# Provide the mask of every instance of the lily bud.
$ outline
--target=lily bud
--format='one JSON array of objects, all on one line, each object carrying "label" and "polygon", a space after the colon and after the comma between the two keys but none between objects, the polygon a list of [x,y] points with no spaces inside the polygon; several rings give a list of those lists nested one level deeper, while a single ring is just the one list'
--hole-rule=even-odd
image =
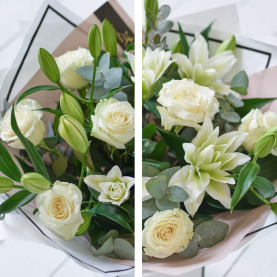
[{"label": "lily bud", "polygon": [[261,137],[257,142],[254,147],[253,151],[256,157],[261,158],[267,157],[266,156],[270,153],[274,146],[276,142],[276,137],[274,133],[272,133]]},{"label": "lily bud", "polygon": [[5,177],[0,176],[0,193],[5,193],[11,191],[13,189],[13,185],[14,185],[13,181]]},{"label": "lily bud", "polygon": [[178,53],[182,53],[182,51],[181,40],[176,40],[178,41],[175,41],[171,47],[171,49],[170,49],[172,54]]},{"label": "lily bud", "polygon": [[38,53],[38,58],[40,66],[42,70],[46,76],[49,80],[55,83],[58,83],[60,80],[60,72],[57,65],[55,60],[50,53],[46,50],[42,48],[41,47]]},{"label": "lily bud", "polygon": [[86,215],[82,215],[84,222],[79,226],[78,230],[75,235],[76,236],[80,236],[84,234],[87,230],[90,225],[92,217],[92,214],[84,214]]},{"label": "lily bud", "polygon": [[33,172],[25,174],[21,178],[21,182],[26,189],[32,193],[34,193],[36,194],[44,192],[44,191],[49,189],[51,184],[46,178],[39,174],[34,172]]},{"label": "lily bud", "polygon": [[99,29],[97,25],[95,23],[91,28],[88,35],[88,44],[90,53],[92,57],[96,60],[99,55],[100,55],[101,51],[101,37]]},{"label": "lily bud", "polygon": [[113,57],[117,56],[117,41],[116,34],[113,27],[110,22],[106,19],[105,19],[102,24],[102,31],[101,29],[102,34],[102,38],[104,46],[106,51],[109,52],[111,57]]},{"label": "lily bud", "polygon": [[82,154],[85,154],[88,148],[88,138],[85,130],[81,123],[76,119],[71,116],[67,115],[65,115],[60,117],[59,126],[59,132],[62,138],[76,151]]},{"label": "lily bud", "polygon": [[69,115],[73,117],[78,120],[81,124],[84,124],[84,115],[81,107],[76,99],[68,94],[64,93],[61,95],[60,102],[60,106],[62,111],[64,115]]},{"label": "lily bud", "polygon": [[222,52],[228,51],[230,50],[234,52],[236,47],[236,40],[235,36],[232,35],[232,36],[223,41],[217,50],[215,54],[216,55]]}]

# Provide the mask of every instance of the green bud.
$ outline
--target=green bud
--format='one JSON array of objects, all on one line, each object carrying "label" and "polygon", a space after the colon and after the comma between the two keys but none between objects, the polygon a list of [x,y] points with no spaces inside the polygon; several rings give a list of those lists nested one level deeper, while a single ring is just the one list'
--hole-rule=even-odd
[{"label": "green bud", "polygon": [[13,189],[13,185],[14,185],[13,181],[5,177],[0,176],[0,193],[5,193],[11,191]]},{"label": "green bud", "polygon": [[83,125],[85,120],[83,112],[81,107],[76,99],[68,94],[64,93],[61,95],[60,102],[60,106],[62,111],[64,115],[69,115],[75,118],[76,119]]},{"label": "green bud", "polygon": [[172,54],[177,53],[182,53],[181,40],[176,40],[178,41],[175,41],[171,47],[171,49],[170,49]]},{"label": "green bud", "polygon": [[84,220],[84,221],[79,227],[77,232],[76,232],[75,236],[80,236],[84,234],[85,234],[85,233],[90,225],[92,217],[92,214],[84,214],[86,215],[82,215],[82,216]]},{"label": "green bud", "polygon": [[26,189],[32,193],[36,193],[35,194],[43,192],[49,189],[51,184],[46,178],[39,174],[34,172],[33,172],[25,174],[21,178],[21,182]]},{"label": "green bud", "polygon": [[216,55],[222,52],[228,51],[230,50],[234,52],[236,47],[236,40],[235,36],[232,35],[232,36],[223,41],[217,50],[215,54]]},{"label": "green bud", "polygon": [[68,115],[65,115],[60,117],[59,124],[59,132],[62,138],[76,151],[82,154],[85,154],[88,148],[88,138],[85,130],[81,123],[76,119]]},{"label": "green bud", "polygon": [[88,42],[89,50],[91,54],[91,55],[95,60],[100,55],[101,51],[101,37],[99,29],[97,25],[95,23],[91,28],[88,35]]},{"label": "green bud", "polygon": [[60,80],[60,72],[57,65],[55,60],[50,53],[46,50],[42,48],[41,47],[38,53],[38,58],[40,66],[42,70],[48,79],[55,83],[58,83]]},{"label": "green bud", "polygon": [[256,143],[254,147],[253,151],[256,157],[261,158],[267,157],[266,156],[270,153],[274,146],[276,141],[276,137],[274,133],[269,133],[269,134],[261,136],[259,140]]},{"label": "green bud", "polygon": [[[158,11],[158,1],[156,0],[145,0],[144,3],[145,12],[148,16],[149,15],[155,25],[156,19],[156,18]],[[147,16],[146,19],[146,35],[151,28],[148,21]]]},{"label": "green bud", "polygon": [[110,22],[106,19],[105,19],[102,24],[102,31],[101,29],[102,34],[102,38],[104,46],[106,51],[109,52],[111,57],[113,57],[117,56],[117,41],[116,34],[113,27]]}]

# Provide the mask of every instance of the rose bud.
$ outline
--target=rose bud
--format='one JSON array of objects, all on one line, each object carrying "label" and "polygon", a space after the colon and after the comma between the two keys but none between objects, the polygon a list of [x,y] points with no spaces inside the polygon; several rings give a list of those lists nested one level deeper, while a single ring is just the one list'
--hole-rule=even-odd
[{"label": "rose bud", "polygon": [[46,50],[42,48],[41,47],[38,53],[38,58],[40,66],[42,70],[46,76],[49,80],[55,83],[59,83],[60,79],[60,72],[57,65],[55,60],[50,53]]},{"label": "rose bud", "polygon": [[68,115],[63,115],[65,116],[60,117],[59,126],[59,132],[62,138],[76,151],[82,154],[85,154],[88,148],[88,138],[85,130],[81,123],[76,119]]},{"label": "rose bud", "polygon": [[25,174],[21,178],[21,182],[26,189],[32,193],[33,193],[37,194],[45,191],[49,189],[51,184],[46,178],[39,174],[34,172],[33,172]]},{"label": "rose bud", "polygon": [[84,124],[84,115],[81,107],[76,99],[75,99],[71,96],[65,93],[64,92],[61,96],[60,101],[60,106],[62,111],[64,115],[69,115],[73,117],[78,120],[81,124]]},{"label": "rose bud", "polygon": [[99,29],[97,25],[95,23],[91,28],[88,35],[88,42],[89,50],[91,54],[91,56],[95,59],[100,55],[101,51],[101,37]]},{"label": "rose bud", "polygon": [[102,24],[102,31],[101,29],[103,42],[106,51],[109,52],[110,52],[110,56],[113,57],[117,56],[117,40],[115,32],[113,27],[110,22],[106,19],[105,19]]},{"label": "rose bud", "polygon": [[13,185],[14,185],[13,181],[5,177],[0,176],[0,193],[5,193],[11,191],[13,189]]}]

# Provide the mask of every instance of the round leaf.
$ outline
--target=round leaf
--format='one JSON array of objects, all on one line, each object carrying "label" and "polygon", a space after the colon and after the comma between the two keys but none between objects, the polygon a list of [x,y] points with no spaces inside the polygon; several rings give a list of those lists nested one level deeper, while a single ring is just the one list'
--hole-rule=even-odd
[{"label": "round leaf", "polygon": [[240,116],[235,112],[225,112],[227,113],[222,113],[221,115],[222,119],[223,119],[229,122],[234,123],[238,123],[240,120]]},{"label": "round leaf", "polygon": [[146,184],[146,188],[150,195],[156,199],[160,199],[164,197],[167,190],[168,184],[167,177],[162,175],[155,178],[149,180]]},{"label": "round leaf", "polygon": [[142,175],[145,177],[155,177],[159,174],[159,170],[158,170],[152,166],[151,166],[144,162],[142,162]]},{"label": "round leaf", "polygon": [[174,174],[181,168],[179,167],[171,167],[173,168],[169,168],[164,170],[157,175],[159,176],[163,175],[167,177],[168,183],[169,181]]},{"label": "round leaf", "polygon": [[93,256],[96,257],[103,255],[112,253],[113,251],[113,239],[111,236],[99,249],[94,252],[93,251]]},{"label": "round leaf", "polygon": [[142,219],[145,219],[151,216],[158,211],[158,209],[156,205],[156,202],[154,198],[151,198],[151,199],[144,201],[143,200],[142,207]]},{"label": "round leaf", "polygon": [[98,243],[99,245],[103,245],[109,238],[113,238],[114,239],[118,237],[119,235],[119,234],[117,230],[112,230],[110,231],[104,236],[100,239],[99,238]]},{"label": "round leaf", "polygon": [[52,168],[56,176],[57,177],[58,177],[64,174],[68,166],[68,164],[66,158],[62,155],[61,155],[56,159],[55,159],[52,165]]},{"label": "round leaf", "polygon": [[191,258],[195,257],[198,253],[199,252],[199,248],[197,242],[192,239],[189,243],[186,249],[179,253],[179,255],[180,255],[187,258]]},{"label": "round leaf", "polygon": [[190,198],[189,197],[188,193],[182,188],[178,186],[170,186],[167,191],[166,195],[167,199],[173,202],[181,202],[185,201]]},{"label": "round leaf", "polygon": [[198,243],[201,246],[207,248],[211,247],[223,241],[226,236],[228,232],[229,227],[227,223],[216,221],[207,221],[203,223],[199,224],[195,230],[196,233],[200,235],[201,239]]},{"label": "round leaf", "polygon": [[119,257],[126,260],[134,260],[135,258],[134,248],[130,243],[123,239],[117,238],[114,241],[114,253]]},{"label": "round leaf", "polygon": [[165,196],[164,198],[160,199],[156,199],[156,204],[158,208],[159,209],[163,211],[164,210],[171,210],[176,208],[180,208],[180,204],[178,203],[169,201]]},{"label": "round leaf", "polygon": [[157,28],[156,32],[160,34],[161,35],[162,35],[168,32],[173,26],[173,22],[169,21],[165,21],[163,22],[157,26]]},{"label": "round leaf", "polygon": [[171,9],[169,5],[162,5],[158,10],[157,18],[161,20],[165,20],[169,15],[171,11]]},{"label": "round leaf", "polygon": [[237,87],[242,87],[246,89],[248,88],[249,82],[248,77],[245,71],[241,71],[235,75],[231,81],[231,89]]}]

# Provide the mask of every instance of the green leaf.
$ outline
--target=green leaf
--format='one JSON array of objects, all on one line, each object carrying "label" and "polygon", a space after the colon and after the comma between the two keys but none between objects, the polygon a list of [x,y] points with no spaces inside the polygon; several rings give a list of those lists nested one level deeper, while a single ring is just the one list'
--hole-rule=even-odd
[{"label": "green leaf", "polygon": [[157,109],[156,106],[157,108],[157,103],[151,100],[148,100],[144,102],[144,107],[153,114],[156,118],[160,119],[161,118],[160,114]]},{"label": "green leaf", "polygon": [[156,204],[159,210],[163,211],[166,210],[171,210],[176,208],[180,208],[180,204],[175,202],[172,202],[165,197],[161,199],[156,199]]},{"label": "green leaf", "polygon": [[206,219],[202,218],[193,220],[192,221],[194,225],[193,226],[193,230],[194,232],[198,225],[200,225],[202,223],[208,221]]},{"label": "green leaf", "polygon": [[23,99],[29,95],[39,91],[43,91],[48,90],[48,91],[59,90],[59,88],[54,86],[46,85],[42,85],[44,86],[39,86],[33,87],[27,90],[20,95],[17,100],[16,104],[17,104]]},{"label": "green leaf", "polygon": [[149,180],[146,184],[146,188],[147,190],[153,198],[157,199],[161,199],[165,197],[165,194],[167,190],[168,185],[168,181],[166,176],[162,175],[155,178]]},{"label": "green leaf", "polygon": [[155,160],[162,160],[163,154],[164,156],[164,152],[166,145],[166,144],[164,140],[160,140],[162,141],[158,141],[154,150],[151,155],[151,158]]},{"label": "green leaf", "polygon": [[142,162],[142,175],[145,177],[156,177],[159,173],[159,169],[158,171],[155,167],[151,166],[148,164],[144,162]]},{"label": "green leaf", "polygon": [[57,177],[58,177],[64,174],[65,173],[68,166],[68,164],[66,158],[62,155],[61,155],[56,159],[55,159],[52,165],[52,168],[56,176]]},{"label": "green leaf", "polygon": [[207,248],[211,247],[223,241],[226,236],[228,232],[229,228],[228,224],[218,221],[206,221],[197,226],[195,230],[196,233],[200,235],[201,239],[198,243],[201,246]]},{"label": "green leaf", "polygon": [[30,202],[35,198],[36,194],[34,194],[24,189],[19,191],[13,195],[0,205],[0,214],[6,214],[29,203]]},{"label": "green leaf", "polygon": [[246,193],[253,182],[260,169],[259,165],[253,162],[247,162],[241,170],[239,176],[235,191],[232,197],[231,204],[231,213],[236,205],[245,194]]},{"label": "green leaf", "polygon": [[135,255],[134,248],[129,242],[125,240],[120,238],[116,238],[114,241],[114,251],[117,256],[123,259],[128,260],[133,260],[135,259]]},{"label": "green leaf", "polygon": [[222,119],[226,120],[227,121],[232,123],[236,123],[240,122],[240,118],[239,114],[238,114],[235,112],[224,112],[226,113],[222,113],[220,114]]},{"label": "green leaf", "polygon": [[154,87],[154,91],[156,95],[158,95],[160,91],[163,87],[163,83],[164,84],[170,81],[170,79],[164,76],[162,76],[156,83]]},{"label": "green leaf", "polygon": [[170,200],[172,202],[181,202],[185,201],[190,198],[189,197],[188,193],[182,188],[177,186],[170,186],[167,190],[166,196],[168,200]]},{"label": "green leaf", "polygon": [[11,119],[11,125],[13,130],[25,148],[33,164],[35,171],[43,176],[48,180],[50,181],[50,179],[47,171],[43,161],[39,153],[34,145],[34,144],[24,137],[18,127],[15,116],[14,109],[14,104],[12,108]]},{"label": "green leaf", "polygon": [[96,257],[98,257],[102,255],[109,254],[113,252],[113,239],[111,236],[99,249],[94,252],[93,251],[93,256]]},{"label": "green leaf", "polygon": [[183,147],[182,148],[183,143],[188,143],[189,141],[181,137],[159,130],[159,132],[168,146],[174,150],[176,155],[177,159],[181,165],[186,165],[187,163],[185,162],[184,155],[185,155]]},{"label": "green leaf", "polygon": [[256,177],[252,184],[253,187],[258,190],[259,193],[265,198],[269,198],[269,199],[274,197],[275,193],[275,188],[274,184],[265,178],[260,176],[256,176]]},{"label": "green leaf", "polygon": [[98,200],[98,198],[100,194],[100,192],[96,191],[96,190],[89,186],[88,187],[88,188],[90,192],[94,197],[94,198]]},{"label": "green leaf", "polygon": [[277,202],[271,204],[271,209],[277,217]]},{"label": "green leaf", "polygon": [[91,245],[92,245],[100,239],[104,237],[108,232],[109,231],[102,228],[97,224],[96,223],[92,218],[91,224],[90,225],[88,229],[88,233],[90,237],[91,241]]},{"label": "green leaf", "polygon": [[212,26],[214,22],[215,21],[211,22],[208,26],[208,27],[205,28],[201,33],[201,34],[205,39],[207,42],[208,44],[209,40],[209,34],[211,30]]},{"label": "green leaf", "polygon": [[260,109],[267,104],[277,99],[277,98],[252,98],[250,99],[243,99],[242,101],[244,102],[244,106],[236,109],[237,113],[242,117],[243,117],[249,113],[252,109]]},{"label": "green leaf", "polygon": [[187,56],[188,56],[189,50],[189,46],[187,40],[183,31],[179,22],[178,23],[179,33],[181,44],[182,54],[186,55]]},{"label": "green leaf", "polygon": [[125,203],[121,204],[120,206],[118,206],[124,210],[133,217],[134,217],[134,208],[131,206]]},{"label": "green leaf", "polygon": [[114,239],[118,237],[119,235],[118,231],[116,230],[112,230],[110,231],[104,236],[100,239],[98,240],[98,244],[101,245],[103,245],[111,236]]},{"label": "green leaf", "polygon": [[149,124],[142,129],[142,138],[145,139],[150,139],[155,135],[156,131],[156,125],[153,123],[151,123]]},{"label": "green leaf", "polygon": [[174,167],[166,169],[159,173],[158,176],[163,175],[165,175],[167,178],[168,182],[169,182],[171,178],[181,167],[177,166],[179,167]]},{"label": "green leaf", "polygon": [[22,169],[25,174],[30,172],[34,172],[34,168],[26,164],[20,157],[16,156],[15,157],[19,163]]},{"label": "green leaf", "polygon": [[214,217],[205,214],[197,213],[193,216],[194,220],[195,218],[198,219],[205,219],[209,221],[214,219],[212,218]]},{"label": "green leaf", "polygon": [[5,175],[13,180],[17,182],[20,182],[22,176],[20,171],[16,164],[13,160],[11,156],[8,151],[0,141],[0,171]]},{"label": "green leaf", "polygon": [[58,141],[58,136],[54,136],[52,137],[44,138],[44,141],[49,148],[50,149],[52,149],[57,145]]},{"label": "green leaf", "polygon": [[149,260],[143,251],[142,252],[142,262],[147,262]]},{"label": "green leaf", "polygon": [[193,239],[192,238],[189,242],[189,243],[186,249],[181,252],[179,252],[179,256],[180,255],[187,258],[192,258],[196,256],[198,254],[199,250],[198,243]]},{"label": "green leaf", "polygon": [[240,94],[240,95],[244,95],[244,96],[248,94],[246,93],[248,93],[246,88],[242,87],[233,87],[229,88],[233,91],[234,91]]},{"label": "green leaf", "polygon": [[116,88],[113,89],[108,93],[98,99],[98,101],[99,103],[101,99],[109,99],[111,97],[117,92],[126,88],[133,86],[134,85],[129,85],[127,86],[123,86]]},{"label": "green leaf", "polygon": [[110,204],[106,204],[99,202],[97,205],[96,212],[94,212],[98,215],[101,215],[106,217],[116,222],[121,225],[125,228],[132,233],[134,232],[127,221],[126,220],[121,209],[120,208]]},{"label": "green leaf", "polygon": [[144,163],[148,164],[153,167],[160,171],[164,170],[170,167],[170,163],[166,162],[158,161],[151,159],[143,159]]},{"label": "green leaf", "polygon": [[156,146],[157,143],[151,140],[147,139],[142,139],[142,154],[144,158],[146,158],[150,156],[154,150]]},{"label": "green leaf", "polygon": [[61,117],[63,114],[61,110],[62,109],[56,109],[46,108],[42,108],[40,109],[36,109],[32,111],[40,111],[47,112],[57,115],[59,117]]},{"label": "green leaf", "polygon": [[241,71],[234,76],[231,81],[231,85],[230,85],[232,90],[234,89],[232,88],[242,87],[246,89],[248,89],[249,84],[249,80],[247,75],[245,71],[243,70]]},{"label": "green leaf", "polygon": [[142,219],[145,219],[151,216],[158,211],[158,209],[156,205],[156,200],[153,198],[150,199],[142,202]]}]

